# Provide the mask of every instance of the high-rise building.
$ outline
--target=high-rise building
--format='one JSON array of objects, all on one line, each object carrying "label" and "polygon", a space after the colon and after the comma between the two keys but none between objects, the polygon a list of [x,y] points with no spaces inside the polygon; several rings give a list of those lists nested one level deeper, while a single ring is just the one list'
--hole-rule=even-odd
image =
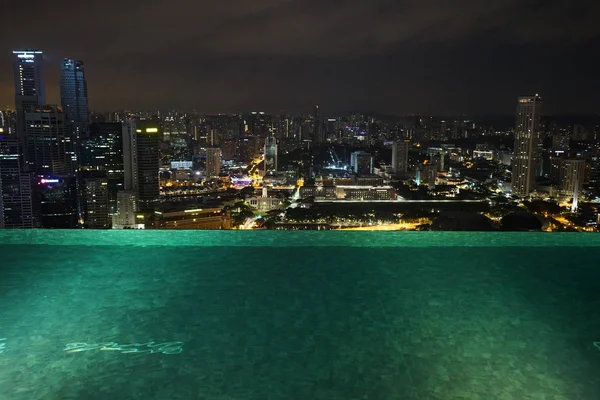
[{"label": "high-rise building", "polygon": [[78,142],[77,138],[82,138],[88,135],[89,118],[88,111],[87,85],[85,80],[84,65],[82,61],[65,58],[62,63],[61,67],[60,84],[60,92],[61,104],[67,120],[73,133],[73,139]]},{"label": "high-rise building", "polygon": [[131,190],[125,190],[117,193],[117,211],[112,218],[112,229],[134,229],[138,227],[136,224],[137,200],[137,194]]},{"label": "high-rise building", "polygon": [[317,105],[315,106],[314,115],[313,138],[314,143],[323,143],[325,140],[323,132],[323,116],[319,106]]},{"label": "high-rise building", "polygon": [[420,184],[432,187],[435,186],[438,170],[438,165],[424,165],[420,174]]},{"label": "high-rise building", "polygon": [[44,105],[46,101],[45,96],[45,92],[43,70],[43,56],[41,51],[35,50],[18,50],[13,52],[13,65],[15,89],[15,103],[17,115],[16,127],[18,136],[20,140],[20,145],[23,150],[25,149],[25,129],[26,125],[25,116],[25,112],[33,112],[40,106]]},{"label": "high-rise building", "polygon": [[153,212],[155,207],[158,202],[160,193],[159,178],[159,157],[160,129],[159,124],[153,121],[144,120],[137,123],[136,133],[137,167],[137,176],[138,210],[143,213]]},{"label": "high-rise building", "polygon": [[539,131],[542,101],[538,95],[533,96],[523,96],[518,98],[515,132],[513,165],[512,170],[512,193],[518,196],[527,196],[534,190],[536,166],[538,162],[539,142]]},{"label": "high-rise building", "polygon": [[88,229],[106,229],[110,228],[109,217],[109,201],[108,180],[105,171],[84,171],[83,176],[84,208],[84,227]]},{"label": "high-rise building", "polygon": [[277,171],[277,148],[278,150],[276,138],[274,136],[270,136],[266,138],[264,149],[264,175],[266,176],[273,173]]},{"label": "high-rise building", "polygon": [[570,196],[574,196],[575,193],[580,193],[583,188],[585,171],[585,159],[564,159],[561,161],[560,174],[560,190],[563,195]]},{"label": "high-rise building", "polygon": [[77,182],[75,177],[71,176],[65,176],[63,177],[44,177],[37,178],[36,187],[34,191],[34,195],[38,204],[34,204],[34,214],[40,213],[41,217],[41,228],[72,229],[77,228],[79,221]]},{"label": "high-rise building", "polygon": [[32,174],[22,172],[21,152],[19,150],[19,144],[16,136],[0,136],[0,228],[34,228],[34,220],[32,198]]},{"label": "high-rise building", "polygon": [[157,122],[149,120],[128,120],[123,123],[122,137],[123,141],[123,158],[124,190],[133,192],[137,198],[136,210],[143,214],[152,212],[159,199],[159,156],[160,128]]},{"label": "high-rise building", "polygon": [[397,178],[406,178],[408,171],[408,156],[410,144],[410,141],[404,140],[406,141],[394,141],[392,147],[392,174]]},{"label": "high-rise building", "polygon": [[90,136],[82,141],[82,151],[80,164],[83,170],[97,170],[105,172],[108,184],[109,210],[110,215],[115,214],[117,203],[117,192],[124,189],[124,165],[123,142],[123,125],[120,123],[95,123],[90,126]]},{"label": "high-rise building", "polygon": [[65,124],[65,116],[60,107],[47,105],[25,113],[26,128],[25,133],[25,150],[24,154],[29,171],[39,176],[73,175],[75,158],[71,137]]},{"label": "high-rise building", "polygon": [[219,176],[220,172],[221,162],[221,148],[206,148],[206,177],[215,177]]},{"label": "high-rise building", "polygon": [[357,151],[352,153],[351,154],[351,167],[354,173],[359,175],[368,174],[373,174],[373,158],[371,154],[363,151]]}]

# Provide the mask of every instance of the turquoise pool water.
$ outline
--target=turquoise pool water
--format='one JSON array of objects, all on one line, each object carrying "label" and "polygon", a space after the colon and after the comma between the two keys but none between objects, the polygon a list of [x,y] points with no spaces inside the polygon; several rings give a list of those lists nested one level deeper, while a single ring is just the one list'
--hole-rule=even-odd
[{"label": "turquoise pool water", "polygon": [[0,399],[220,399],[507,399],[600,399],[600,298],[600,235],[404,232],[262,232],[40,231],[22,232],[0,231],[0,388]]}]

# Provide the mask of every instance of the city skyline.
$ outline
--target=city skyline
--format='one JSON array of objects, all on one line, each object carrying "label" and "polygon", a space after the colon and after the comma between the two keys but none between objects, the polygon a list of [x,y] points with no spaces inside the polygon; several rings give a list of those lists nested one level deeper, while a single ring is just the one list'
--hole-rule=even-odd
[{"label": "city skyline", "polygon": [[[32,10],[15,2],[8,6],[9,21],[3,27],[8,33],[0,37],[0,107],[14,106],[10,52],[22,48],[35,48],[44,52],[48,103],[59,104],[58,78],[61,60],[66,57],[85,61],[89,93],[94,93],[89,109],[100,110],[141,108],[148,109],[195,109],[208,113],[258,109],[270,112],[298,110],[308,112],[318,103],[326,114],[350,110],[373,111],[397,115],[414,113],[428,115],[471,114],[505,114],[514,112],[514,97],[520,94],[544,93],[546,113],[594,113],[599,111],[597,92],[600,82],[597,71],[600,66],[591,54],[600,31],[592,19],[599,6],[587,1],[569,5],[552,1],[541,10],[532,5],[509,0],[492,5],[466,1],[459,6],[436,1],[401,6],[389,4],[371,5],[356,1],[304,2],[265,1],[241,2],[226,7],[208,3],[162,5],[152,1],[132,8],[144,24],[128,24],[110,5],[68,4],[62,1],[41,5]],[[35,18],[38,13],[50,16],[44,20],[72,17],[68,32],[77,32],[77,36],[65,41],[64,29],[41,24],[18,30],[26,19]],[[88,23],[88,12],[99,22]],[[125,9],[128,3],[119,2],[119,7]],[[311,26],[310,33],[302,26]]]}]

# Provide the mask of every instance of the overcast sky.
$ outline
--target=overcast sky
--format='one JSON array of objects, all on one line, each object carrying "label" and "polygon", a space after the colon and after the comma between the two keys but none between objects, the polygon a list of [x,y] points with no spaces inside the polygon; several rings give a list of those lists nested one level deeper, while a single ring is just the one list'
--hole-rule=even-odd
[{"label": "overcast sky", "polygon": [[11,58],[12,49],[35,48],[45,52],[47,101],[58,103],[58,67],[63,57],[78,58],[85,62],[90,108],[101,110],[127,108],[167,109],[174,108],[195,109],[207,113],[245,110],[288,111],[307,111],[319,103],[326,113],[348,110],[367,110],[396,114],[484,114],[513,113],[517,95],[540,93],[547,113],[600,113],[600,1],[596,0],[408,0],[404,1],[348,0],[199,0],[94,1],[68,0],[36,1],[0,0],[3,17],[0,27],[0,106],[15,106]]}]

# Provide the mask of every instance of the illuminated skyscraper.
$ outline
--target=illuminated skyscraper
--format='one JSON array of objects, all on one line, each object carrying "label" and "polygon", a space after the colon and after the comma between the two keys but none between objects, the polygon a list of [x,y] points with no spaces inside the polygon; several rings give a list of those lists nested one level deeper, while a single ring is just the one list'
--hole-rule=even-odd
[{"label": "illuminated skyscraper", "polygon": [[62,63],[61,67],[60,84],[60,95],[62,107],[68,122],[73,130],[74,138],[78,138],[87,136],[89,123],[88,110],[87,85],[85,79],[84,66],[82,61],[65,58]]},{"label": "illuminated skyscraper", "polygon": [[25,113],[34,111],[40,106],[45,105],[45,93],[43,73],[43,59],[42,52],[37,50],[18,50],[13,52],[13,63],[15,90],[15,105],[17,113],[17,120],[16,122],[17,134],[20,140],[20,145],[24,150],[25,146]]},{"label": "illuminated skyscraper", "polygon": [[128,120],[123,123],[123,157],[124,189],[136,195],[137,201],[136,209],[142,213],[151,213],[159,199],[159,156],[160,128],[158,123],[148,120]]},{"label": "illuminated skyscraper", "polygon": [[271,136],[266,138],[264,149],[264,174],[265,176],[273,173],[277,171],[277,142],[275,137]]},{"label": "illuminated skyscraper", "polygon": [[39,176],[64,176],[74,174],[74,157],[71,136],[65,124],[65,116],[60,107],[47,105],[25,113],[25,150],[24,154],[29,170]]},{"label": "illuminated skyscraper", "polygon": [[568,197],[572,197],[573,201],[573,211],[577,211],[577,203],[578,197],[582,190],[585,177],[585,159],[565,159],[561,161],[560,176],[560,190],[562,195]]},{"label": "illuminated skyscraper", "polygon": [[5,136],[0,135],[0,228],[34,228],[34,222],[32,200],[32,176],[28,173],[23,173],[21,169],[22,164],[20,161],[21,157],[17,137]]},{"label": "illuminated skyscraper", "polygon": [[106,229],[110,228],[109,219],[109,203],[108,180],[104,171],[83,171],[84,212],[84,226],[88,229]]},{"label": "illuminated skyscraper", "polygon": [[407,174],[408,170],[408,154],[410,145],[410,141],[394,141],[392,148],[392,174],[397,178],[405,178]]},{"label": "illuminated skyscraper", "polygon": [[159,124],[153,121],[138,121],[136,132],[137,140],[137,163],[138,205],[139,211],[143,213],[149,212],[153,212],[156,205],[159,199],[159,156],[160,130]]},{"label": "illuminated skyscraper", "polygon": [[535,180],[535,172],[538,160],[539,131],[542,101],[538,95],[533,96],[526,96],[518,98],[515,133],[514,148],[514,154],[512,170],[512,193],[518,196],[528,196],[534,188]]},{"label": "illuminated skyscraper", "polygon": [[221,148],[206,148],[206,177],[215,177],[219,176],[220,172],[221,162]]}]

